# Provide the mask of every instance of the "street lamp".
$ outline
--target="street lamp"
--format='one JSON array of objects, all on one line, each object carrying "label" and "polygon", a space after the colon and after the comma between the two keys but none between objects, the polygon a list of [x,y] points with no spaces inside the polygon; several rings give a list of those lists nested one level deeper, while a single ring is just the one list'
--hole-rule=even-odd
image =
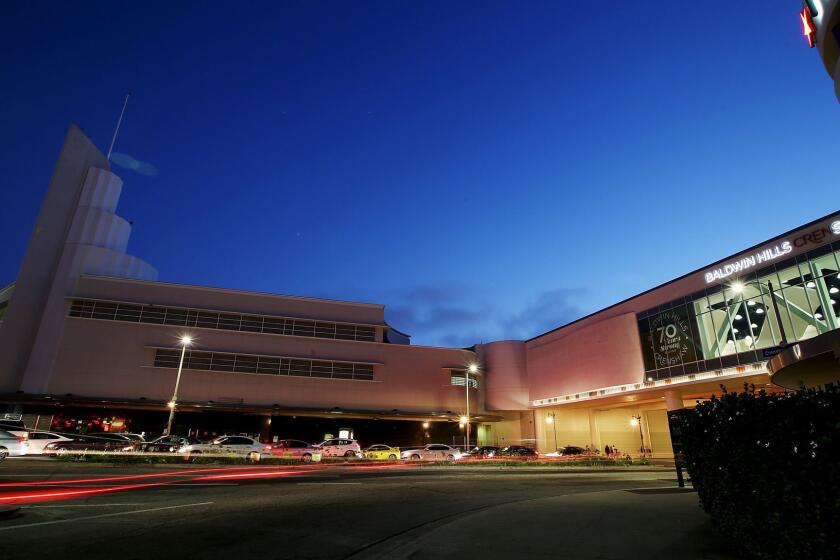
[{"label": "street lamp", "polygon": [[554,437],[555,451],[558,451],[557,442],[556,425],[555,416],[555,412],[548,412],[546,416],[546,423],[552,425],[553,429]]},{"label": "street lamp", "polygon": [[632,426],[638,426],[639,430],[640,438],[640,455],[641,457],[645,456],[644,438],[642,428],[642,418],[640,414],[632,416],[630,422]]},{"label": "street lamp", "polygon": [[171,435],[173,421],[177,404],[178,392],[185,354],[187,348],[192,342],[191,336],[187,335],[183,335],[180,340],[182,347],[178,369],[177,373],[175,386],[172,398],[167,404],[170,410],[166,429],[163,435]]},{"label": "street lamp", "polygon": [[[782,319],[775,296],[774,290],[771,282],[769,280],[767,283],[769,294],[780,330],[780,335],[781,339],[779,343],[779,347],[784,348],[787,344],[786,336]],[[764,284],[756,280],[748,281],[749,282],[736,281],[732,283],[730,287],[734,292],[739,294],[742,293],[747,284],[754,284],[758,286],[760,294],[763,295],[762,289]]]},{"label": "street lamp", "polygon": [[462,418],[466,426],[466,433],[465,431],[466,440],[465,451],[468,451],[470,447],[470,417],[469,394],[469,373],[476,374],[478,371],[478,365],[475,363],[470,363],[465,374],[465,385],[466,407],[466,415]]}]

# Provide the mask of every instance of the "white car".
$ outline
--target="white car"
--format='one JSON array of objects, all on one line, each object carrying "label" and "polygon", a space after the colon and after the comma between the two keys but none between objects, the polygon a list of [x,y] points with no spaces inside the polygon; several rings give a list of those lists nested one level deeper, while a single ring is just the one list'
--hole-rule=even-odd
[{"label": "white car", "polygon": [[25,427],[24,423],[20,420],[16,420],[0,419],[0,429],[8,432],[16,436],[27,436],[29,430]]},{"label": "white car", "polygon": [[263,444],[252,438],[244,436],[221,436],[208,443],[192,443],[179,448],[178,453],[197,454],[221,454],[248,457],[255,453],[261,458],[270,456],[271,446]]},{"label": "white car", "polygon": [[406,449],[401,452],[401,458],[406,460],[421,461],[453,461],[459,459],[462,453],[459,449],[443,444],[429,444],[419,448]]},{"label": "white car", "polygon": [[361,450],[360,446],[356,440],[344,439],[328,439],[315,446],[321,453],[323,457],[357,457]]},{"label": "white car", "polygon": [[22,456],[27,454],[28,448],[28,442],[26,436],[15,435],[5,430],[0,430],[0,461],[9,456]]},{"label": "white car", "polygon": [[45,446],[51,443],[55,443],[67,441],[71,441],[73,440],[59,433],[43,431],[33,431],[29,433],[28,442],[28,454],[33,455],[37,455],[44,454],[44,450]]}]

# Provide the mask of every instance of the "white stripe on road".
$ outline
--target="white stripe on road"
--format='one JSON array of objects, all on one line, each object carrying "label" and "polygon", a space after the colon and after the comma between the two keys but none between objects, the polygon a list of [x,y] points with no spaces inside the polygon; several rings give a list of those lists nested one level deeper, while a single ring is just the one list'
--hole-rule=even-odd
[{"label": "white stripe on road", "polygon": [[4,527],[0,527],[0,531],[12,530],[16,529],[57,524],[75,522],[88,520],[143,513],[167,510],[208,505],[215,503],[213,502],[202,502],[200,503],[188,504],[138,510],[97,515],[50,521],[22,524]]}]

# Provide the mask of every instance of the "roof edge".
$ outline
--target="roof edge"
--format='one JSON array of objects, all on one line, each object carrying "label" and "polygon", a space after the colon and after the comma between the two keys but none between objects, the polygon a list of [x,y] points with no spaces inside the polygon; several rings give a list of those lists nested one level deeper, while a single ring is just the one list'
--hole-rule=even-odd
[{"label": "roof edge", "polygon": [[800,230],[814,225],[836,215],[840,214],[840,210],[836,210],[821,217],[787,231],[776,236],[730,255],[708,264],[668,281],[649,289],[631,296],[611,305],[559,326],[555,328],[525,340],[526,343],[530,342],[583,321],[594,316],[624,304],[637,298],[684,279],[716,265],[726,262],[743,253],[752,251],[768,243],[770,243]]},{"label": "roof edge", "polygon": [[324,303],[332,303],[362,307],[380,309],[384,310],[385,304],[379,304],[342,300],[291,295],[266,292],[245,290],[169,282],[115,277],[85,274],[80,277],[114,282],[144,284],[153,284],[165,286],[170,286],[188,289],[237,294],[303,301],[308,301]]}]

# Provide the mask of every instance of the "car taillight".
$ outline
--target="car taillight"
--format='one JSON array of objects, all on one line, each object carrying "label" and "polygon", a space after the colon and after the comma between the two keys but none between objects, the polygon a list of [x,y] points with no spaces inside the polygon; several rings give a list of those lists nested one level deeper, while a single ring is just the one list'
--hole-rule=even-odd
[{"label": "car taillight", "polygon": [[269,451],[273,448],[272,447],[271,445],[264,445],[264,450]]}]

